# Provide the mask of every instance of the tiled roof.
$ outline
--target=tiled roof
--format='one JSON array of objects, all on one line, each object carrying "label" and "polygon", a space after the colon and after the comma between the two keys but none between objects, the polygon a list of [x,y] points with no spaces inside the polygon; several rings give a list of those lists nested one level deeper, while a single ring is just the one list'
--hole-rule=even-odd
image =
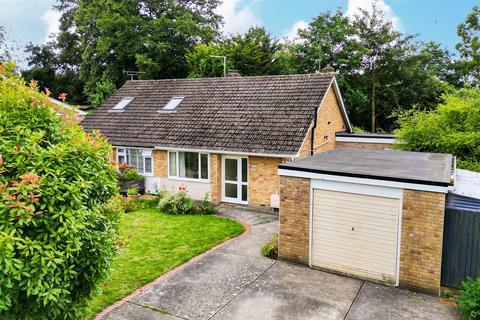
[{"label": "tiled roof", "polygon": [[[86,130],[98,129],[109,138],[110,143],[117,146],[156,147],[207,150],[286,155],[294,155],[299,150],[318,107],[332,82],[333,74],[329,73],[303,75],[213,78],[162,80],[145,80],[129,81],[92,114],[86,117],[82,124]],[[186,97],[174,112],[157,112],[175,96]],[[124,97],[135,97],[123,112],[107,112]]]}]

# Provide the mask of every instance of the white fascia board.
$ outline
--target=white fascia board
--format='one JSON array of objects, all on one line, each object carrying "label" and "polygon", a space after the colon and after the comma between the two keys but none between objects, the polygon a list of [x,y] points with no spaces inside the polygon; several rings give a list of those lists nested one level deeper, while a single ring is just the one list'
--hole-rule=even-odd
[{"label": "white fascia board", "polygon": [[348,130],[353,133],[353,129],[350,122],[344,103],[343,98],[340,91],[338,84],[336,80],[336,77],[334,77],[332,82],[335,93],[337,97],[337,99],[340,103],[342,112],[344,116],[347,123]]},{"label": "white fascia board", "polygon": [[286,176],[303,178],[319,180],[334,181],[351,183],[367,185],[382,186],[396,188],[415,190],[432,192],[443,193],[448,193],[449,187],[436,186],[420,184],[399,182],[394,181],[360,178],[344,176],[340,176],[327,174],[314,173],[294,170],[278,169],[278,174],[281,176]]},{"label": "white fascia board", "polygon": [[341,137],[337,136],[336,139],[337,142],[343,142],[362,143],[366,143],[387,144],[394,144],[396,139],[392,138],[376,138],[356,137]]},{"label": "white fascia board", "polygon": [[181,148],[161,147],[157,146],[153,148],[156,150],[175,151],[191,152],[206,153],[227,154],[231,155],[250,156],[268,157],[283,158],[292,158],[296,156],[293,154],[287,154],[289,155],[281,154],[275,154],[255,153],[251,153],[231,151],[218,150],[200,149]]}]

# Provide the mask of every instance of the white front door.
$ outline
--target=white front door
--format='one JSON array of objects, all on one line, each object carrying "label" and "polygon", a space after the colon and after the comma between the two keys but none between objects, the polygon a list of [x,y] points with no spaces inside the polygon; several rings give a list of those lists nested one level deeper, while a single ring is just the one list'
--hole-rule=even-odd
[{"label": "white front door", "polygon": [[248,157],[232,156],[222,156],[222,201],[243,204],[248,204]]}]

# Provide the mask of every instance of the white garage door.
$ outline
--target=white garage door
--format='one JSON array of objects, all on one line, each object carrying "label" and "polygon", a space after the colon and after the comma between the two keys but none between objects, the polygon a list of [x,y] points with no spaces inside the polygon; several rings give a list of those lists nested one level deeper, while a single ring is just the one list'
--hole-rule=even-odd
[{"label": "white garage door", "polygon": [[312,238],[312,265],[365,278],[368,278],[395,285],[397,265],[398,220],[400,208],[400,199],[344,192],[314,189],[313,223]]}]

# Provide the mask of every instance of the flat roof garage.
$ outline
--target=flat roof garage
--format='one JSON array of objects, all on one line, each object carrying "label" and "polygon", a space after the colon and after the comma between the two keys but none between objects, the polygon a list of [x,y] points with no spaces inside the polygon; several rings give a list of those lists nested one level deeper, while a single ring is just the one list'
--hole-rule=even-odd
[{"label": "flat roof garage", "polygon": [[389,284],[439,294],[440,282],[445,196],[454,181],[454,158],[448,154],[442,154],[348,148],[340,148],[280,165],[280,218],[279,255],[282,259],[291,260],[315,267]]}]

